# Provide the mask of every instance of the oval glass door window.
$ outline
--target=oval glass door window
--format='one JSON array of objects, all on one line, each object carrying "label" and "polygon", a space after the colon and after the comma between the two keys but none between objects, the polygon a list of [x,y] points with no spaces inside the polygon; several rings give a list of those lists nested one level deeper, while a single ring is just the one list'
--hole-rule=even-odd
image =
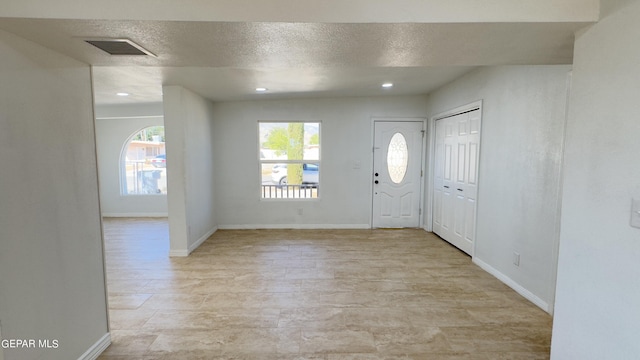
[{"label": "oval glass door window", "polygon": [[387,166],[388,172],[392,181],[397,184],[401,183],[406,174],[408,163],[408,149],[406,139],[399,131],[392,136],[388,147],[387,156]]}]

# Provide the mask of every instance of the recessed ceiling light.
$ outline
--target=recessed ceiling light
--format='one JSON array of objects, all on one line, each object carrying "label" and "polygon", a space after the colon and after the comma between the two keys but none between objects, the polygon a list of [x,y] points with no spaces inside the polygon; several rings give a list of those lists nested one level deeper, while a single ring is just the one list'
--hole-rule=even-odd
[{"label": "recessed ceiling light", "polygon": [[119,92],[115,94],[118,96],[125,97],[130,95],[129,93],[123,92]]},{"label": "recessed ceiling light", "polygon": [[254,90],[257,92],[266,92],[268,89],[264,87],[259,87]]},{"label": "recessed ceiling light", "polygon": [[382,86],[384,88],[389,88],[393,87],[393,83],[383,83]]}]

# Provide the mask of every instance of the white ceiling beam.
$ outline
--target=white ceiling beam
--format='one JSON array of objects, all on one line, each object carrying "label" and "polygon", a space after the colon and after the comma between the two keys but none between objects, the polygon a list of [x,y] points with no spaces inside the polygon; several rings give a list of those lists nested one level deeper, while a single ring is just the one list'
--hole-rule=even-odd
[{"label": "white ceiling beam", "polygon": [[146,20],[175,21],[273,22],[348,23],[444,23],[497,22],[593,22],[599,19],[599,0],[294,0],[182,0],[178,1],[138,0],[55,0],[1,0],[0,5],[0,17],[58,19]]}]

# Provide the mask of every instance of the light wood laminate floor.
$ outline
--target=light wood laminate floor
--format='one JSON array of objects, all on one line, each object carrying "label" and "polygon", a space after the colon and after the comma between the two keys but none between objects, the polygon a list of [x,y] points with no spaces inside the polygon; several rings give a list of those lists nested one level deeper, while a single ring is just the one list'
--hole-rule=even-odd
[{"label": "light wood laminate floor", "polygon": [[552,318],[471,262],[470,258],[434,235],[418,229],[388,230],[264,230],[218,231],[187,258],[168,258],[168,227],[166,219],[105,219],[104,226],[112,344],[99,358],[103,360],[146,359],[317,359],[330,360],[463,359],[486,360],[549,359]]}]

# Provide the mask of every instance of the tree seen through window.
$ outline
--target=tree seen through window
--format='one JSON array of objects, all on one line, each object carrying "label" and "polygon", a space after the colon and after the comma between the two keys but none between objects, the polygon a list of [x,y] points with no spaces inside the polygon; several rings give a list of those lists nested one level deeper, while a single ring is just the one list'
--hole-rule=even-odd
[{"label": "tree seen through window", "polygon": [[261,197],[265,199],[281,198],[286,199],[302,199],[317,198],[319,193],[320,147],[320,123],[298,122],[259,122],[259,137],[261,176]]}]

